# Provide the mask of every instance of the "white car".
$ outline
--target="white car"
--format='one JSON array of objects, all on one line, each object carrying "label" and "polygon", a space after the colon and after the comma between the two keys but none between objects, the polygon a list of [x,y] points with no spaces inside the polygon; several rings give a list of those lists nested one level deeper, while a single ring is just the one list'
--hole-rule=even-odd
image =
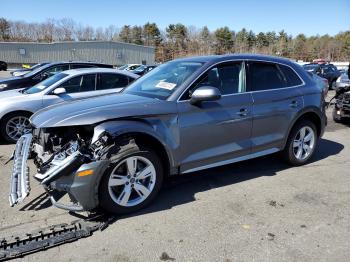
[{"label": "white car", "polygon": [[0,131],[3,138],[9,142],[15,142],[24,134],[30,131],[30,124],[29,119],[32,114],[41,109],[51,105],[72,100],[119,92],[140,76],[129,72],[114,69],[96,68],[90,69],[75,69],[66,71],[56,74],[49,78],[27,89],[5,91],[1,93],[0,104]]},{"label": "white car", "polygon": [[141,64],[127,64],[125,65],[124,65],[118,68],[120,70],[124,70],[129,71],[134,70],[141,66]]}]

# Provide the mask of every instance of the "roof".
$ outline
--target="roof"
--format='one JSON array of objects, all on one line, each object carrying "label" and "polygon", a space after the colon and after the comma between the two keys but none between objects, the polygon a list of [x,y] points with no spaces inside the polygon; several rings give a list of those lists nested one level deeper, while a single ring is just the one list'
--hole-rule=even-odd
[{"label": "roof", "polygon": [[134,78],[138,78],[139,76],[128,71],[115,69],[103,68],[82,68],[80,69],[73,69],[65,71],[64,71],[61,73],[67,74],[71,76],[84,74],[101,73],[113,73],[125,75]]},{"label": "roof", "polygon": [[254,54],[250,54],[241,53],[237,54],[216,55],[194,57],[182,58],[176,60],[179,61],[194,61],[206,63],[207,62],[218,62],[232,59],[233,60],[261,60],[273,62],[287,63],[289,64],[294,62],[289,59],[281,57],[268,55]]}]

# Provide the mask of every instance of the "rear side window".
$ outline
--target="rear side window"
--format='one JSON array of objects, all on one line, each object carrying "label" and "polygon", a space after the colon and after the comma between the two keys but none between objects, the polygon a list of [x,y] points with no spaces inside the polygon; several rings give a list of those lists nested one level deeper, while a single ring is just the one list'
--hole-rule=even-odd
[{"label": "rear side window", "polygon": [[275,64],[271,63],[256,62],[252,62],[247,66],[249,67],[248,80],[249,89],[252,91],[258,91],[274,89],[283,88],[287,86],[287,81],[282,73]]},{"label": "rear side window", "polygon": [[282,65],[278,65],[278,66],[281,70],[285,77],[287,82],[287,86],[289,87],[301,85],[302,84],[302,80],[300,78],[290,67]]},{"label": "rear side window", "polygon": [[116,88],[122,88],[127,86],[129,82],[129,80],[127,76],[119,74],[100,74],[100,83],[97,89],[100,90]]},{"label": "rear side window", "polygon": [[59,65],[51,67],[48,69],[43,72],[46,73],[49,77],[66,70],[69,70],[69,65],[67,64],[65,65]]},{"label": "rear side window", "polygon": [[94,91],[95,89],[96,75],[94,74],[89,74],[91,75],[86,75],[74,77],[70,79],[61,85],[60,87],[65,88],[67,93],[74,93],[81,92]]}]

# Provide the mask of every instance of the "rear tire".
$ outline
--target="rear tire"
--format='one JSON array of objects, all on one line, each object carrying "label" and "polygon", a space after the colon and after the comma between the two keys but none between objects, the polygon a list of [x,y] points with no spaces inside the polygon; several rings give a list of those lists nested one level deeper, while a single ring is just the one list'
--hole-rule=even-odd
[{"label": "rear tire", "polygon": [[110,149],[106,158],[112,161],[111,165],[106,171],[102,178],[99,188],[99,203],[101,208],[109,213],[116,214],[125,214],[134,212],[145,207],[151,203],[160,191],[163,181],[163,167],[159,157],[154,151],[149,148],[137,145],[132,138],[123,146],[116,146]]},{"label": "rear tire", "polygon": [[309,120],[305,119],[300,121],[295,124],[290,133],[285,148],[282,152],[285,160],[290,164],[294,166],[299,166],[305,164],[313,156],[317,143],[318,138],[317,134],[317,130],[315,124]]}]

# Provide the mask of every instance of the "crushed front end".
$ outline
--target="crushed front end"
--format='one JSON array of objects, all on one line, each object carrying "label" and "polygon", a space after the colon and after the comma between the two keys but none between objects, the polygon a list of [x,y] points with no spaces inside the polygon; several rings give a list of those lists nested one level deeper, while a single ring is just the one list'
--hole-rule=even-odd
[{"label": "crushed front end", "polygon": [[335,112],[336,116],[337,116],[341,118],[350,118],[350,87],[348,87],[343,89],[344,91],[343,93],[339,92],[340,94],[336,96]]},{"label": "crushed front end", "polygon": [[[32,133],[22,136],[18,141],[15,148],[13,159],[13,172],[11,178],[11,182],[9,200],[11,206],[20,203],[29,195],[30,189],[29,168],[27,163],[30,158],[34,161],[37,171],[34,178],[39,181],[49,195],[53,205],[60,208],[76,212],[92,210],[98,206],[98,187],[100,179],[109,165],[109,161],[103,158],[104,149],[108,148],[110,141],[110,137],[106,134],[93,138],[94,131],[93,127],[78,127],[34,129]],[[68,195],[70,199],[70,204],[59,202],[64,195]]]}]

